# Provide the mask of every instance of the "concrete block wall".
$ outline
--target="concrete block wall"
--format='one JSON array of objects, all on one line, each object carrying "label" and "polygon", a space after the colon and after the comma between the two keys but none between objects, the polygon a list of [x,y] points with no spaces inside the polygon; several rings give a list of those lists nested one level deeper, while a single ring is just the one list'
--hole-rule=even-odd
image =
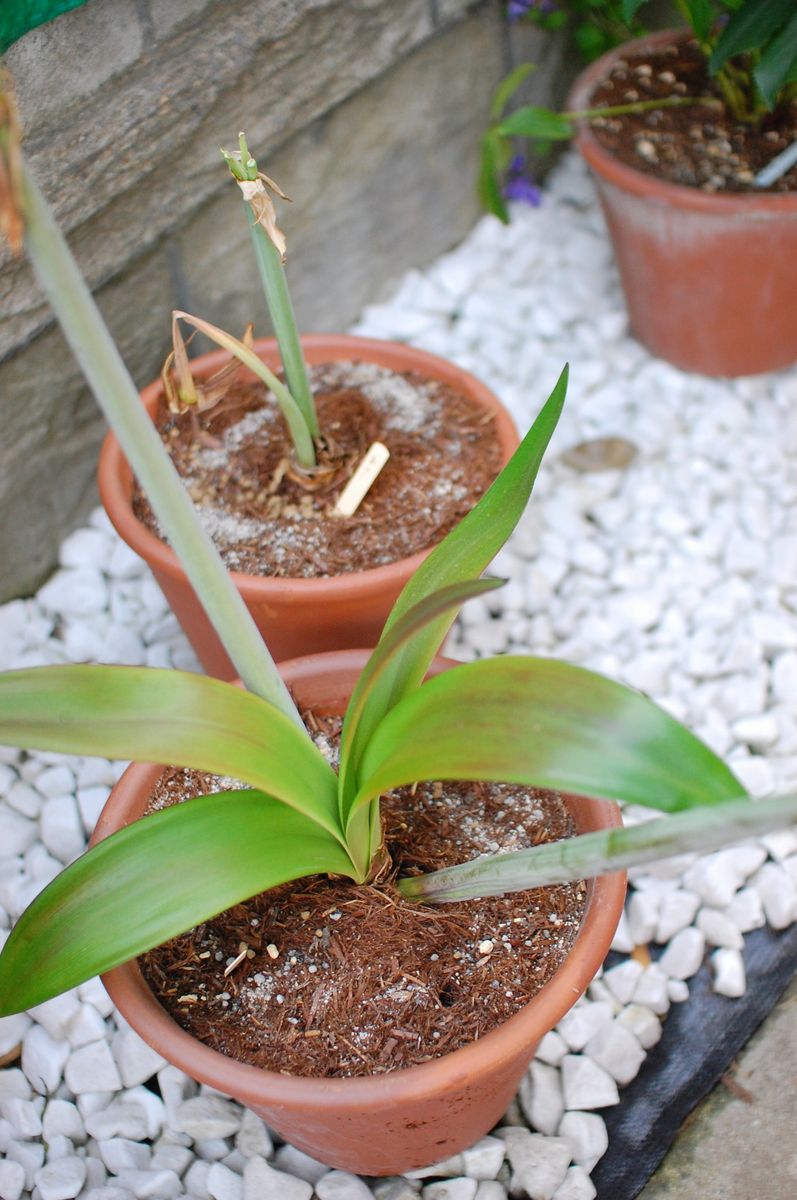
[{"label": "concrete block wall", "polygon": [[[180,305],[238,332],[252,318],[258,334],[269,332],[239,196],[219,155],[219,145],[233,146],[242,127],[261,165],[295,200],[281,220],[289,241],[288,271],[303,331],[341,329],[409,267],[426,262],[461,239],[478,215],[473,186],[478,145],[493,88],[510,64],[511,54],[500,5],[493,0],[91,0],[85,5],[26,35],[4,57],[15,79],[31,166],[59,219],[139,387],[156,375],[168,346],[170,309]],[[0,257],[0,601],[31,592],[52,569],[59,541],[95,501],[94,470],[104,425],[25,261]]]}]

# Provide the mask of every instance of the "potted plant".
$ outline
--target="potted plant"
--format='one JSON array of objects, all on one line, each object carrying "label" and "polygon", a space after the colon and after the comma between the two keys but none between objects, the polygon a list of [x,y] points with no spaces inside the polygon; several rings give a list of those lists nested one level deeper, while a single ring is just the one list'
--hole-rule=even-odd
[{"label": "potted plant", "polygon": [[[175,671],[85,666],[28,669],[0,675],[0,741],[27,746],[182,764],[221,776],[220,788],[139,819],[159,768],[131,767],[101,819],[94,846],[46,888],[23,914],[0,956],[0,1015],[37,1004],[100,971],[125,1016],[145,1038],[195,1075],[257,1107],[275,1128],[330,1163],[376,1174],[432,1161],[472,1140],[498,1117],[545,1030],[576,1000],[605,952],[622,905],[624,867],[688,849],[704,849],[787,822],[797,813],[797,796],[750,803],[732,773],[702,743],[644,696],[592,673],[554,660],[512,657],[455,666],[432,659],[460,603],[499,584],[478,577],[519,519],[564,401],[565,373],[516,453],[478,505],[433,551],[403,589],[374,652],[298,660],[284,669],[298,699],[323,713],[346,706],[337,771],[311,739],[288,692],[185,496],[42,197],[19,155],[6,111],[0,130],[3,227],[24,243],[75,351],[201,594],[247,687]],[[503,894],[558,881],[598,878],[584,891],[585,915],[575,946],[556,975],[528,1005],[477,1041],[419,1065],[362,1078],[304,1078],[239,1064],[194,1040],[162,1011],[132,959],[242,901],[291,881],[321,874],[318,886],[372,891],[381,877],[388,906],[449,901]],[[390,878],[382,839],[381,796],[403,784],[442,778],[536,784],[574,794],[567,801],[577,836],[432,870],[412,869]],[[674,815],[624,830],[602,796],[643,803]],[[267,943],[261,964],[246,941],[223,975],[255,960],[262,972],[281,950]],[[174,993],[179,1008],[199,999]]]},{"label": "potted plant", "polygon": [[[283,265],[286,241],[277,226],[271,192],[285,196],[257,167],[241,134],[239,151],[224,156],[244,195],[253,245],[276,337],[246,344],[206,321],[181,311],[173,316],[173,350],[159,379],[144,390],[142,399],[191,481],[198,505],[232,571],[235,584],[277,660],[326,649],[375,644],[396,595],[442,532],[480,495],[518,444],[514,423],[493,393],[473,375],[452,363],[407,345],[342,335],[318,335],[299,339]],[[98,476],[100,496],[118,533],[147,561],[208,673],[230,679],[234,670],[172,547],[163,539],[113,431],[101,451]],[[340,497],[372,440],[392,451],[393,458],[355,513],[339,511]],[[189,363],[179,326],[183,321],[212,339],[222,348]],[[245,373],[238,378],[234,417],[227,417],[225,394],[233,381],[225,359],[230,352]],[[242,445],[238,433],[246,423],[251,430]],[[271,389],[266,400],[253,384]],[[269,419],[281,409],[284,422]],[[284,381],[275,374],[283,365]]]},{"label": "potted plant", "polygon": [[[506,219],[500,183],[510,157],[509,139],[519,136],[545,140],[575,138],[577,146],[593,173],[614,246],[633,332],[653,353],[684,369],[714,376],[735,376],[782,368],[797,361],[797,310],[791,261],[797,248],[797,186],[793,158],[787,158],[793,127],[797,22],[792,4],[745,0],[741,3],[683,3],[675,7],[691,28],[646,35],[607,52],[577,77],[563,114],[529,106],[504,116],[506,101],[524,76],[521,68],[498,97],[492,126],[485,137],[481,192],[487,207]],[[636,20],[645,0],[623,0],[622,13],[628,22]]]}]

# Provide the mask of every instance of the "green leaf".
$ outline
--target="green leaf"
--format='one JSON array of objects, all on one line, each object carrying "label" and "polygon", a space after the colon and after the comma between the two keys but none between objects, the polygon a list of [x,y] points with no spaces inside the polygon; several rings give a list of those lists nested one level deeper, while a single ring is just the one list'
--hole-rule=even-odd
[{"label": "green leaf", "polygon": [[769,109],[774,109],[780,90],[788,84],[797,80],[797,12],[795,12],[790,21],[772,41],[763,52],[760,60],[753,72],[754,78]]},{"label": "green leaf", "polygon": [[321,754],[288,717],[268,703],[238,687],[200,675],[180,671],[145,668],[71,665],[12,671],[0,675],[0,742],[29,748],[177,765],[209,771],[254,785],[303,814],[340,840],[341,832],[337,813],[336,776]]},{"label": "green leaf", "polygon": [[707,42],[711,34],[715,19],[713,6],[710,0],[684,0],[684,9],[691,28],[697,39],[703,43]]},{"label": "green leaf", "polygon": [[[446,586],[478,578],[513,531],[528,502],[542,458],[555,428],[564,402],[568,374],[565,368],[548,400],[512,458],[477,504],[429,555],[404,587],[386,622],[379,645],[391,636],[391,631],[413,607]],[[453,619],[449,611],[430,621],[393,655],[371,690],[369,708],[379,719],[395,704],[420,684]]]},{"label": "green leaf", "polygon": [[499,163],[501,146],[503,140],[495,130],[490,130],[482,136],[479,172],[477,187],[480,204],[487,211],[494,215],[505,224],[509,224],[509,216],[502,192]]},{"label": "green leaf", "polygon": [[526,62],[517,66],[509,74],[498,86],[494,94],[491,105],[490,114],[491,120],[496,121],[501,117],[509,100],[529,75],[536,69],[536,65],[530,62]]},{"label": "green leaf", "polygon": [[361,785],[354,809],[385,790],[419,780],[464,779],[505,781],[619,799],[671,812],[739,797],[745,791],[728,768],[695,736],[641,694],[584,669],[551,659],[507,657],[466,664],[430,680],[392,709],[373,734],[361,760]]},{"label": "green leaf", "polygon": [[341,807],[341,821],[345,829],[349,805],[356,791],[357,770],[364,748],[376,726],[395,701],[391,688],[396,679],[389,680],[386,688],[380,690],[380,681],[384,679],[389,665],[414,636],[442,614],[452,619],[466,600],[502,586],[504,581],[497,579],[482,579],[452,584],[430,594],[404,614],[385,634],[368,660],[352,693],[346,712],[341,741],[339,776],[339,792]]},{"label": "green leaf", "polygon": [[747,798],[728,801],[709,808],[699,808],[631,827],[605,830],[498,856],[492,856],[422,876],[400,880],[398,885],[405,897],[430,902],[451,902],[512,892],[557,883],[568,882],[635,867],[685,852],[710,852],[735,841],[781,829],[797,820],[797,795],[785,795],[755,802]]},{"label": "green leaf", "polygon": [[499,132],[505,136],[520,136],[548,140],[566,140],[573,136],[574,130],[572,122],[564,116],[551,110],[538,106],[525,106],[510,114],[499,126]]},{"label": "green leaf", "polygon": [[748,0],[731,18],[719,38],[709,61],[710,74],[715,75],[729,59],[740,53],[763,48],[768,41],[794,14],[794,0]]},{"label": "green leaf", "polygon": [[97,845],[58,876],[23,913],[0,956],[0,1016],[24,1010],[136,956],[253,895],[284,882],[315,873],[351,874],[351,864],[344,850],[312,820],[259,792],[246,790],[197,798],[134,822]]}]

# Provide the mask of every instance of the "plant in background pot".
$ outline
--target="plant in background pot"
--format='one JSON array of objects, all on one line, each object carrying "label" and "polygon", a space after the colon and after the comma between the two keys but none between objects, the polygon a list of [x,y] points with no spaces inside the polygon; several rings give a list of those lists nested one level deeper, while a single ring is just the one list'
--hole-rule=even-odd
[{"label": "plant in background pot", "polygon": [[[173,350],[160,378],[142,394],[251,613],[277,660],[319,650],[374,644],[397,594],[427,552],[484,491],[518,443],[510,415],[486,386],[458,366],[410,346],[342,335],[318,335],[299,339],[282,261],[285,247],[269,192],[277,186],[259,172],[241,134],[241,150],[225,157],[244,194],[254,251],[276,337],[246,344],[201,318],[180,311],[173,318]],[[99,460],[100,496],[117,531],[148,563],[208,672],[227,679],[236,674],[184,571],[116,437],[109,433]],[[386,446],[390,459],[356,511],[340,507],[346,485],[374,443]],[[189,363],[178,323],[192,325],[222,348]],[[234,355],[244,374],[234,381],[224,353]]]},{"label": "plant in background pot", "polygon": [[[797,135],[797,14],[790,0],[747,0],[725,3],[685,0],[675,6],[675,17],[685,17],[691,29],[651,34],[614,49],[589,66],[576,80],[563,114],[528,105],[504,116],[505,105],[524,75],[520,68],[497,95],[492,127],[485,136],[480,190],[486,207],[507,219],[500,185],[511,155],[511,140],[517,136],[548,141],[573,137],[594,175],[616,254],[633,333],[654,353],[684,369],[714,376],[735,376],[782,368],[797,361],[797,296],[791,262],[797,250],[797,173],[794,140]],[[635,21],[646,0],[623,0],[625,19]]]},{"label": "plant in background pot", "polygon": [[[478,504],[426,559],[402,591],[375,651],[296,659],[284,671],[300,702],[319,714],[344,713],[337,770],[314,743],[181,486],[69,253],[18,153],[7,120],[0,130],[5,229],[20,235],[75,352],[199,591],[247,688],[176,671],[84,666],[24,669],[0,675],[0,742],[181,764],[220,776],[195,795],[142,817],[154,790],[176,776],[157,767],[130,767],[100,819],[94,846],[44,889],[21,917],[0,955],[0,1014],[37,1004],[100,971],[124,1016],[153,1046],[190,1073],[251,1105],[282,1135],[329,1163],[377,1175],[426,1164],[468,1144],[500,1117],[540,1038],[583,991],[607,949],[622,904],[624,867],[688,849],[707,849],[797,816],[797,796],[751,803],[732,774],[708,748],[644,696],[590,672],[553,660],[515,656],[454,666],[433,656],[462,602],[499,585],[479,577],[522,513],[564,400],[564,374],[516,454]],[[436,1023],[416,1065],[390,1071],[397,1037],[366,1076],[328,1077],[243,1064],[191,1036],[163,1007],[190,1010],[204,992],[182,992],[189,961],[218,958],[208,948],[184,957],[160,1004],[133,959],[188,929],[202,939],[219,913],[245,932],[222,975],[231,990],[215,997],[220,1018],[245,979],[285,988],[274,999],[288,1011],[285,1046],[323,1039],[324,988],[305,994],[283,973],[300,959],[266,939],[282,925],[282,885],[301,879],[300,906],[313,890],[331,924],[365,896],[379,910],[408,913],[420,925],[453,920],[466,897],[482,897],[467,910],[480,915],[487,899],[553,883],[589,879],[580,929],[562,965],[536,995],[491,1031],[448,1053],[434,1054]],[[538,795],[502,794],[498,802],[517,849],[456,860],[464,829],[494,781],[563,790],[566,799],[548,797],[577,835],[538,846]],[[431,837],[424,853],[393,864],[383,822],[403,784],[412,787],[393,829],[402,832],[416,808]],[[462,953],[484,983],[502,960],[515,978],[534,945],[506,934],[494,961],[492,940]],[[329,959],[341,955],[349,988],[362,974],[352,945],[314,924],[309,904],[298,916]],[[449,821],[449,866],[439,871],[439,827],[451,802],[441,781],[476,781],[459,824]],[[668,812],[665,819],[622,830],[615,806],[591,797],[621,798]],[[379,993],[415,984],[398,960]],[[433,1013],[447,1009],[459,967],[453,966],[447,996],[442,988]],[[478,1009],[497,1009],[499,997],[490,989]],[[430,903],[458,902],[442,915]],[[242,906],[252,896],[262,917]]]}]

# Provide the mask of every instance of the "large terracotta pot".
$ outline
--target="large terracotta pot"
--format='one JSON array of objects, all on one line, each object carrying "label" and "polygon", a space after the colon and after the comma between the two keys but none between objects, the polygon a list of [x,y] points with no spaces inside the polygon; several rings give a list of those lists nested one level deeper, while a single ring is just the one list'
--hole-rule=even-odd
[{"label": "large terracotta pot", "polygon": [[[600,145],[588,122],[581,122],[576,146],[593,172],[613,243],[624,289],[632,332],[656,355],[685,370],[712,376],[732,377],[783,368],[797,361],[797,193],[714,194],[658,180],[619,161]],[[589,109],[593,91],[624,53],[669,45],[681,35],[666,31],[629,43],[599,58],[578,77],[566,104],[569,111]]]},{"label": "large terracotta pot", "polygon": [[[330,578],[270,578],[230,572],[235,583],[276,661],[326,650],[376,644],[389,611],[403,586],[427,555],[428,550],[390,564]],[[117,532],[148,564],[207,672],[225,680],[236,674],[174,552],[136,519],[131,508],[133,476],[115,437],[109,433],[100,454],[98,474],[100,497]],[[409,346],[372,339],[339,335],[316,335],[301,339],[306,360],[310,363],[359,359],[399,371],[415,371],[448,384],[495,415],[495,428],[503,466],[518,445],[518,435],[511,418],[492,392],[472,375],[448,361]],[[197,379],[209,375],[230,357],[223,350],[199,358],[193,363]],[[274,369],[281,364],[275,340],[265,339],[255,342],[255,351]],[[159,380],[143,390],[142,400],[153,413],[163,390]]]},{"label": "large terracotta pot", "polygon": [[[329,1165],[368,1175],[392,1174],[430,1164],[468,1147],[501,1119],[542,1037],[572,1006],[593,977],[608,951],[622,908],[626,877],[621,873],[600,878],[588,884],[586,914],[574,948],[556,975],[524,1009],[480,1040],[435,1061],[376,1077],[334,1079],[291,1077],[241,1064],[203,1045],[178,1027],[154,998],[135,961],[103,975],[106,988],[124,1017],[152,1047],[190,1076],[238,1099],[261,1117],[286,1140]],[[325,712],[341,713],[368,652],[349,650],[293,660],[280,668],[300,702]],[[142,815],[161,768],[137,763],[129,768],[114,789],[95,829],[94,842]],[[621,822],[616,804],[574,796],[568,802],[579,832],[617,826]],[[439,658],[434,671],[456,665]]]}]

